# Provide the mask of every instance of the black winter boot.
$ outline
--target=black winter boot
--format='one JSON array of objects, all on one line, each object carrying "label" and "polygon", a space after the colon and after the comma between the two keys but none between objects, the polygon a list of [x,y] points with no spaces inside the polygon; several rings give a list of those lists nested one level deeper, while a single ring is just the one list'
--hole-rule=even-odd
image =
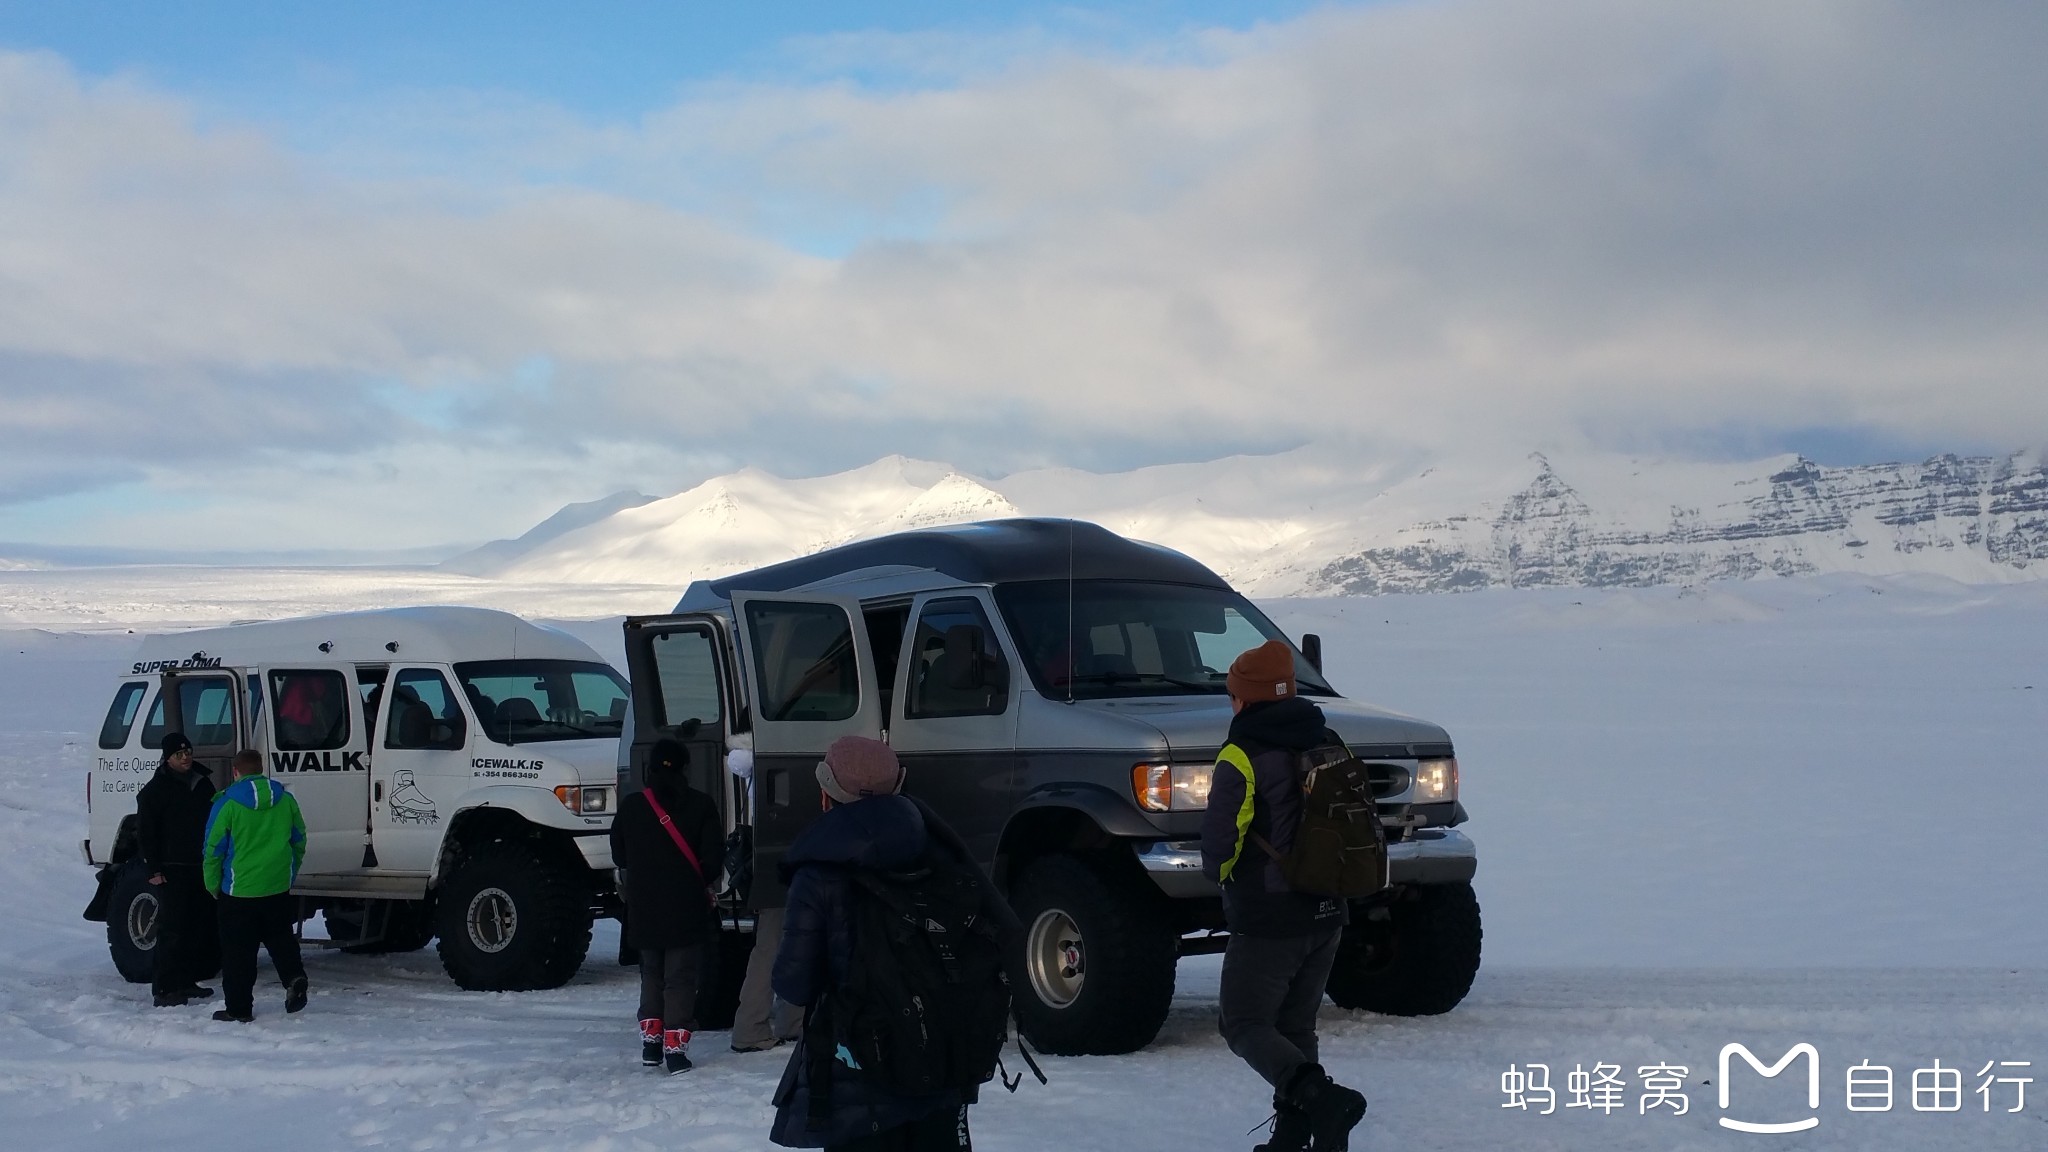
[{"label": "black winter boot", "polygon": [[1254,1147],[1254,1152],[1307,1152],[1311,1135],[1308,1115],[1290,1102],[1283,1100],[1276,1095],[1274,1102],[1275,1113],[1269,1140]]},{"label": "black winter boot", "polygon": [[1319,1064],[1308,1064],[1299,1067],[1290,1078],[1280,1095],[1303,1113],[1307,1121],[1312,1152],[1347,1152],[1349,1133],[1366,1112],[1367,1102],[1361,1093],[1334,1082]]},{"label": "black winter boot", "polygon": [[676,1075],[689,1071],[693,1066],[687,1055],[687,1047],[691,1034],[691,1030],[679,1029],[668,1029],[663,1032],[663,1061],[667,1075]]},{"label": "black winter boot", "polygon": [[662,1021],[658,1018],[642,1019],[639,1023],[641,1042],[641,1064],[647,1067],[660,1067],[664,1062]]},{"label": "black winter boot", "polygon": [[285,1003],[285,1012],[289,1014],[298,1013],[306,1007],[308,996],[308,985],[306,977],[301,976],[292,980],[287,987]]}]

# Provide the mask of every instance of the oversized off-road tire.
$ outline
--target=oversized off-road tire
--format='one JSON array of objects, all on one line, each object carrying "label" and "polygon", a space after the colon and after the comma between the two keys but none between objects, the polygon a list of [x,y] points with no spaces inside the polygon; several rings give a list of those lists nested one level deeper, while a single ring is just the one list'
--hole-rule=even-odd
[{"label": "oversized off-road tire", "polygon": [[1355,910],[1327,985],[1327,996],[1340,1007],[1400,1016],[1436,1015],[1451,1011],[1469,991],[1480,965],[1482,938],[1480,907],[1470,884],[1414,886],[1383,905],[1385,917],[1371,910]]},{"label": "oversized off-road tire", "polygon": [[343,946],[341,952],[365,955],[406,953],[422,949],[435,938],[434,906],[431,901],[383,901],[387,906],[379,912],[360,905],[322,910],[332,939],[361,938],[363,916],[384,917],[381,937],[366,943]]},{"label": "oversized off-road tire", "polygon": [[1151,1043],[1167,1016],[1174,989],[1178,942],[1163,899],[1141,876],[1094,868],[1072,856],[1051,856],[1028,866],[1015,885],[1012,902],[1024,928],[1021,987],[1013,988],[1016,1018],[1023,1033],[1039,1050],[1060,1055],[1130,1053]]},{"label": "oversized off-road tire", "polygon": [[580,967],[590,944],[592,919],[585,882],[575,865],[529,841],[500,840],[481,845],[467,853],[441,888],[435,902],[439,957],[449,976],[462,988],[479,991],[509,991],[554,988],[566,983]]},{"label": "oversized off-road tire", "polygon": [[743,933],[734,928],[722,927],[706,945],[698,996],[695,1009],[698,1026],[703,1030],[722,1031],[733,1028],[742,987],[755,938],[752,932]]},{"label": "oversized off-road tire", "polygon": [[106,916],[106,928],[110,954],[116,969],[130,983],[150,983],[154,975],[157,943],[157,923],[162,908],[154,887],[148,883],[148,871],[138,862],[120,866],[112,885]]}]

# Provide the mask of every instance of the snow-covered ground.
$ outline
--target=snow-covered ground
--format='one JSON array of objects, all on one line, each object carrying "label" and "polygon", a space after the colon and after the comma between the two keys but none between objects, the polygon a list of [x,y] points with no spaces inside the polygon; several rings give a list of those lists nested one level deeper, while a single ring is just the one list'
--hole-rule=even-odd
[{"label": "snow-covered ground", "polygon": [[[1357,1147],[1416,1149],[1568,1148],[2037,1149],[2048,1145],[2048,1087],[2028,1084],[2025,1111],[2009,1115],[2016,1088],[1993,1083],[1988,1114],[1976,1090],[1985,1062],[2030,1061],[1992,1075],[2032,1077],[2048,1067],[2048,672],[2048,585],[1969,588],[1940,581],[1828,579],[1618,592],[1576,590],[1270,602],[1284,627],[1323,633],[1332,677],[1345,692],[1444,722],[1458,742],[1487,918],[1487,963],[1469,1001],[1445,1018],[1397,1021],[1325,1008],[1326,1062],[1374,1099]],[[267,587],[199,569],[184,583],[162,570],[146,579],[30,574],[65,613],[36,617],[7,583],[0,618],[61,623],[67,631],[0,631],[0,1128],[16,1148],[762,1148],[778,1055],[734,1056],[707,1034],[698,1071],[674,1081],[638,1069],[631,1044],[632,972],[606,963],[616,939],[603,924],[590,961],[568,988],[520,996],[461,993],[441,975],[431,951],[391,959],[312,954],[312,1008],[286,1019],[266,986],[254,1026],[215,1025],[205,1009],[155,1010],[107,962],[101,927],[78,918],[92,885],[80,858],[85,750],[135,626],[444,597],[348,577]],[[978,1145],[988,1149],[1248,1149],[1246,1130],[1266,1116],[1260,1087],[1214,1035],[1214,958],[1184,962],[1174,1014],[1158,1044],[1134,1057],[1045,1060],[1052,1085],[992,1096],[974,1113]],[[660,609],[673,591],[506,588],[475,582],[468,598],[541,616]],[[1822,1106],[1807,1110],[1801,1085],[1739,1071],[1729,1111],[1718,1107],[1717,1053],[1734,1041],[1769,1063],[1801,1041],[1818,1048]],[[1891,1113],[1853,1113],[1844,1105],[1845,1068],[1864,1059],[1895,1069],[1899,1096]],[[1620,1065],[1626,1111],[1563,1108],[1572,1066]],[[1545,1062],[1561,1098],[1551,1117],[1503,1108],[1502,1073]],[[1639,1067],[1685,1065],[1689,1113],[1640,1115]],[[1936,1061],[1963,1074],[1960,1113],[1915,1113],[1910,1078]],[[1766,1138],[1716,1128],[1720,1117],[1821,1120],[1811,1132]],[[592,621],[574,629],[615,652],[616,626]]]}]

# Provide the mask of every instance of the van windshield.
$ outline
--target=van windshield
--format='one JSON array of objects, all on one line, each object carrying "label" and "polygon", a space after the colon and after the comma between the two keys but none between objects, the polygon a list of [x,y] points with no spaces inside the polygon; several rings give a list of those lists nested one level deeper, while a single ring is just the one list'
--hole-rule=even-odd
[{"label": "van windshield", "polygon": [[608,664],[558,660],[501,660],[455,663],[454,670],[481,729],[492,740],[506,745],[589,738],[615,738],[620,734],[628,697],[627,684]]},{"label": "van windshield", "polygon": [[[1148,582],[1089,580],[1070,582],[1055,580],[998,585],[994,594],[1033,682],[1047,698],[1101,699],[1122,697],[1224,693],[1227,668],[1240,653],[1284,634],[1244,597],[1230,590]],[[1336,695],[1325,679],[1296,652],[1295,663],[1299,692],[1304,695]]]}]

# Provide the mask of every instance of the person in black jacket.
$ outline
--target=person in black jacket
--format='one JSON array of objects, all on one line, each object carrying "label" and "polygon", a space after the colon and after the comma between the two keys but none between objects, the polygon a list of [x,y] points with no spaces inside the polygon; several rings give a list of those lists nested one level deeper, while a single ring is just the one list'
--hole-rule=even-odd
[{"label": "person in black jacket", "polygon": [[650,749],[646,789],[623,800],[609,833],[614,862],[625,870],[628,943],[640,952],[639,1024],[643,1065],[664,1066],[670,1075],[690,1070],[686,1047],[696,1026],[695,1006],[703,964],[704,947],[718,929],[711,888],[723,869],[724,846],[723,823],[713,799],[687,782],[688,749],[675,740],[661,740]]},{"label": "person in black jacket", "polygon": [[1349,913],[1346,900],[1292,891],[1278,863],[1292,848],[1303,810],[1302,752],[1342,740],[1328,730],[1320,708],[1297,696],[1293,651],[1276,639],[1239,655],[1226,676],[1235,716],[1217,761],[1201,829],[1204,873],[1220,883],[1229,937],[1220,980],[1220,1028],[1230,1048],[1274,1088],[1274,1132],[1256,1152],[1344,1149],[1367,1104],[1361,1093],[1332,1081],[1319,1061],[1316,1019]]},{"label": "person in black jacket", "polygon": [[216,934],[213,901],[206,890],[201,869],[202,845],[216,790],[205,768],[194,764],[191,741],[181,733],[169,733],[161,741],[162,760],[155,774],[137,795],[137,844],[158,904],[156,956],[152,984],[154,1006],[177,1006],[213,996],[213,991],[196,983],[211,968],[207,951]]},{"label": "person in black jacket", "polygon": [[[772,988],[777,997],[809,1012],[851,971],[854,957],[853,870],[900,872],[935,864],[967,869],[979,879],[983,906],[1009,945],[1021,934],[1015,914],[988,881],[957,834],[921,801],[899,795],[905,772],[889,746],[857,735],[835,740],[817,770],[825,812],[795,839],[780,867],[789,888],[782,935],[773,966]],[[810,1036],[800,1039],[773,1097],[777,1110],[769,1138],[780,1146],[862,1152],[952,1152],[971,1149],[967,1112],[977,1093],[952,1089],[913,1098],[890,1095],[837,1059],[830,1062],[829,1115],[820,1128],[809,1117],[811,1075]]]}]

